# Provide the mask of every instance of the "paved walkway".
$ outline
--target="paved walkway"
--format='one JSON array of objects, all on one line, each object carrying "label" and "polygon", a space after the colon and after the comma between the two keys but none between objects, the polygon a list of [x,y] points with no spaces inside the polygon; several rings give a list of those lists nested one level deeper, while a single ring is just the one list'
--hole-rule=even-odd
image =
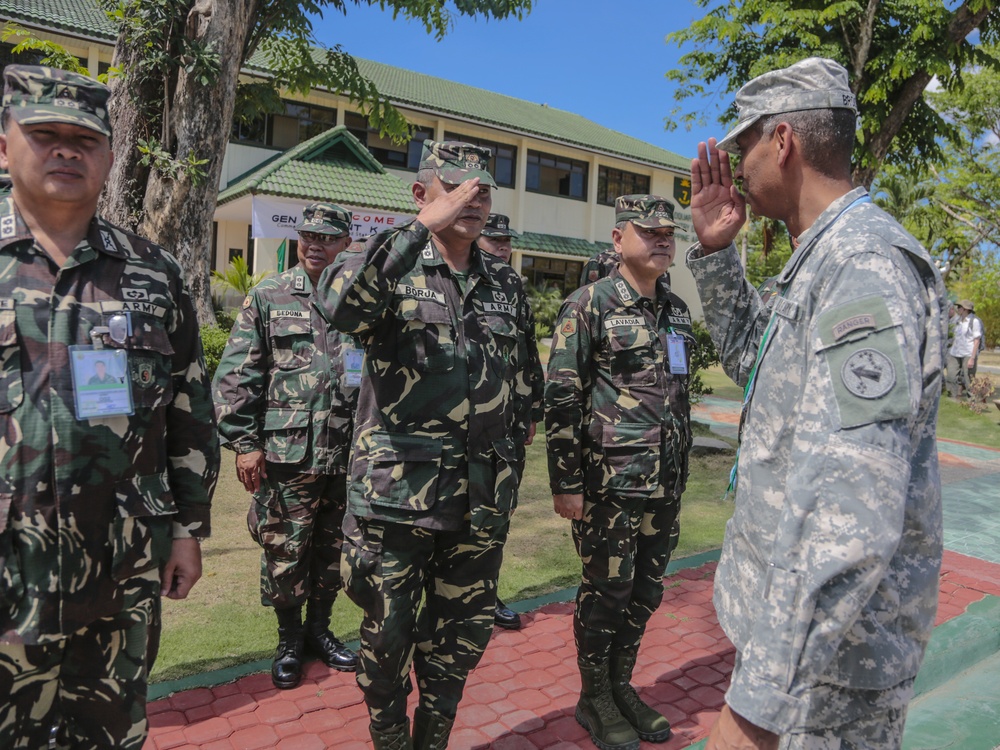
[{"label": "paved walkway", "polygon": [[[146,749],[249,750],[253,748],[362,750],[369,747],[367,714],[353,676],[331,671],[316,661],[308,666],[302,685],[291,691],[277,691],[266,673],[247,676],[227,684],[185,690],[149,704],[151,730]],[[449,746],[453,749],[523,750],[593,748],[573,716],[580,685],[572,634],[572,603],[568,601],[522,603],[524,627],[519,631],[496,631],[480,665],[470,677]],[[671,720],[675,736],[665,744],[643,743],[643,748],[680,749],[704,739],[722,704],[735,652],[719,627],[711,601],[715,560],[710,555],[670,564],[663,603],[650,621],[634,681],[642,697]],[[960,616],[971,603],[1000,594],[1000,453],[960,443],[940,441],[945,503],[946,551],[940,590],[938,625]],[[722,434],[735,432],[734,402],[706,398],[697,415]]]}]

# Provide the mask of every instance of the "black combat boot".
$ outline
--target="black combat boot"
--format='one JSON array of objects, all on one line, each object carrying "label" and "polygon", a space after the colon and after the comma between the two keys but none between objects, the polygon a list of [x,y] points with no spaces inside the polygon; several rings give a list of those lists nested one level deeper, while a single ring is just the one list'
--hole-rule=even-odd
[{"label": "black combat boot", "polygon": [[411,741],[409,727],[409,722],[407,719],[405,722],[386,729],[377,729],[373,726],[370,726],[370,734],[372,738],[374,750],[413,750],[413,745]]},{"label": "black combat boot", "polygon": [[335,637],[329,629],[333,601],[329,600],[310,598],[307,603],[307,611],[305,625],[305,641],[311,650],[316,653],[327,666],[338,670],[351,672],[356,670],[358,662],[358,656]]},{"label": "black combat boot", "polygon": [[613,652],[609,663],[612,693],[615,704],[625,718],[643,740],[656,743],[668,740],[671,736],[670,723],[665,717],[642,701],[631,684],[631,678],[636,662],[636,654],[631,652]]},{"label": "black combat boot", "polygon": [[495,625],[502,628],[512,630],[520,629],[522,624],[519,614],[515,612],[505,605],[503,601],[498,597],[496,601],[495,610]]},{"label": "black combat boot", "polygon": [[413,744],[414,750],[446,750],[454,719],[448,719],[432,713],[418,706],[414,711],[413,734]]},{"label": "black combat boot", "polygon": [[279,641],[272,664],[272,682],[278,689],[291,689],[299,684],[302,674],[302,657],[304,638],[301,605],[289,608],[275,609],[278,621]]},{"label": "black combat boot", "polygon": [[575,715],[577,722],[588,731],[594,744],[601,750],[638,750],[640,743],[639,737],[629,722],[622,715],[613,698],[607,662],[597,665],[578,663],[581,674],[582,689]]}]

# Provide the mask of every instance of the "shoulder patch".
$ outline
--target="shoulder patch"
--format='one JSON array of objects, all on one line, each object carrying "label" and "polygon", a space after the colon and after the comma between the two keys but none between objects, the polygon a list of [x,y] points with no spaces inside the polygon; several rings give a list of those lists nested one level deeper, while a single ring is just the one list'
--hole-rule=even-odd
[{"label": "shoulder patch", "polygon": [[564,336],[569,336],[575,334],[577,330],[577,322],[574,318],[566,319],[560,329],[560,333]]},{"label": "shoulder patch", "polygon": [[892,360],[881,351],[871,348],[863,348],[854,352],[845,360],[841,370],[841,378],[845,388],[853,395],[865,399],[877,399],[887,394],[896,383],[896,371]]},{"label": "shoulder patch", "polygon": [[861,314],[848,317],[834,324],[832,332],[835,341],[840,339],[852,332],[859,330],[877,327],[875,316],[871,314]]},{"label": "shoulder patch", "polygon": [[244,300],[242,304],[242,309],[246,309],[250,307],[252,303],[252,297],[249,295],[247,295]]}]

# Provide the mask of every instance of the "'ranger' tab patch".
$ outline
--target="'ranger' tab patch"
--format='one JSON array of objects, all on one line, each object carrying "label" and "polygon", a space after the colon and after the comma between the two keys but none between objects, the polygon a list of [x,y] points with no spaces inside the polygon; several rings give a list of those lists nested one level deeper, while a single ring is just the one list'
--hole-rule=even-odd
[{"label": "'ranger' tab patch", "polygon": [[876,328],[877,324],[875,316],[871,314],[862,314],[849,317],[837,323],[833,326],[833,337],[835,341],[840,339],[854,331],[872,328]]},{"label": "'ranger' tab patch", "polygon": [[641,316],[633,316],[629,317],[620,317],[610,318],[604,321],[604,325],[607,330],[620,327],[628,327],[641,326],[645,324],[644,318]]},{"label": "'ranger' tab patch", "polygon": [[403,296],[421,300],[429,300],[444,305],[445,301],[444,294],[427,288],[423,288],[405,284],[401,284],[397,286],[397,291]]}]

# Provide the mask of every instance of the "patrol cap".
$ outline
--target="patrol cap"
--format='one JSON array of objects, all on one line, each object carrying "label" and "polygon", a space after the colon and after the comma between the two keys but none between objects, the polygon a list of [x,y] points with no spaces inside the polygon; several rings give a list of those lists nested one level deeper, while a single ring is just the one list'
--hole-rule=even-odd
[{"label": "patrol cap", "polygon": [[857,112],[856,97],[850,88],[846,69],[838,63],[826,58],[810,57],[788,67],[763,74],[745,84],[737,93],[736,100],[738,115],[737,125],[718,143],[718,149],[737,154],[736,138],[764,116],[794,111],[843,108]]},{"label": "patrol cap", "polygon": [[27,65],[9,65],[4,68],[4,91],[2,105],[9,110],[11,117],[21,125],[54,122],[76,125],[93,130],[110,137],[111,129],[107,106],[110,91],[108,87],[87,76],[51,67]]},{"label": "patrol cap", "polygon": [[295,231],[301,231],[340,236],[348,233],[352,222],[352,216],[350,212],[332,203],[314,203],[303,209],[303,220],[295,226]]},{"label": "patrol cap", "polygon": [[509,218],[503,214],[491,213],[488,217],[487,223],[481,233],[484,237],[516,237],[520,234],[509,227]]},{"label": "patrol cap", "polygon": [[619,196],[615,202],[615,222],[630,221],[636,225],[643,228],[678,227],[673,218],[673,206],[670,201],[662,197],[654,195],[635,195]]},{"label": "patrol cap", "polygon": [[958,302],[957,306],[962,308],[970,312],[974,312],[974,304],[970,299],[965,299]]},{"label": "patrol cap", "polygon": [[488,169],[488,162],[492,155],[491,149],[457,141],[440,141],[424,140],[423,149],[419,169],[432,169],[442,182],[456,185],[473,178],[479,178],[481,183],[496,188],[496,184]]}]

